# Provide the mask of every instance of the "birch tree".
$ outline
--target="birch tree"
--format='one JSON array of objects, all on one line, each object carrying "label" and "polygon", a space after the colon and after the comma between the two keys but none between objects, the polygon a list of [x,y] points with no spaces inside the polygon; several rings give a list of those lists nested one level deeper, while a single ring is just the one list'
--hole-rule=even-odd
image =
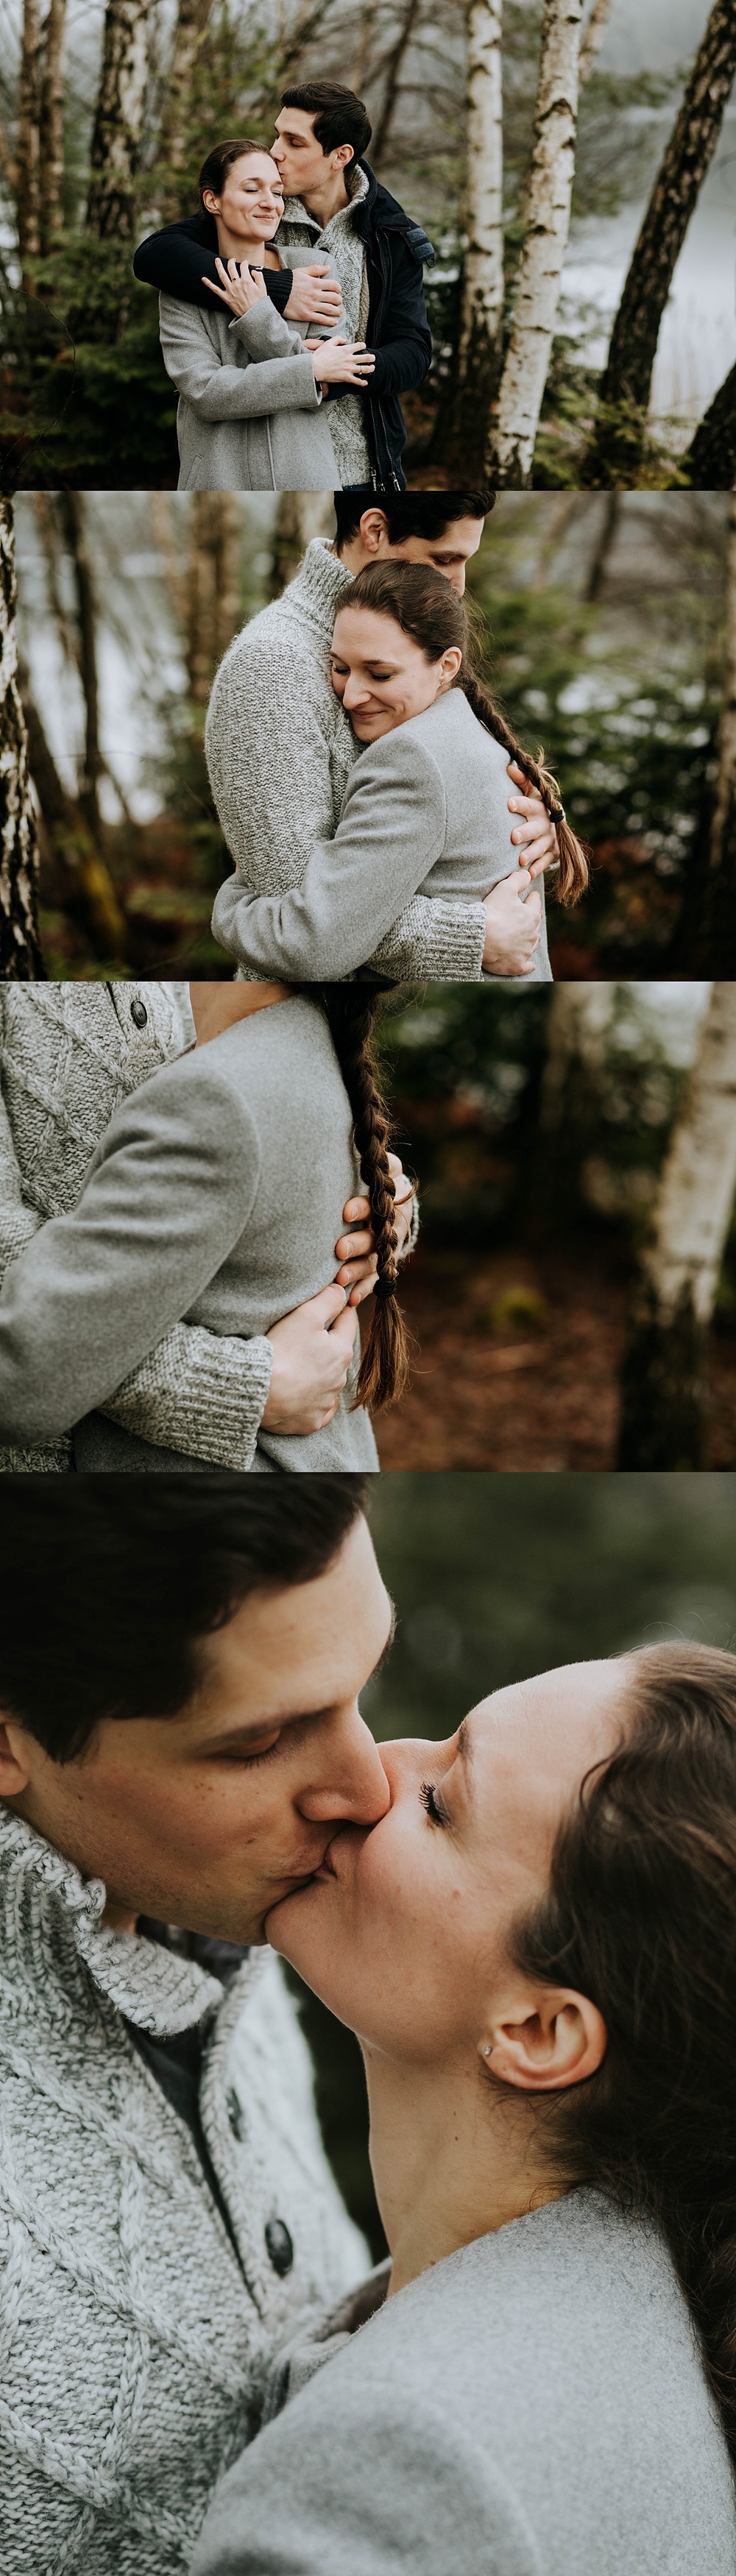
[{"label": "birch tree", "polygon": [[719,760],[712,819],[706,890],[704,948],[708,967],[717,965],[723,973],[736,976],[736,493],[731,494],[727,550],[726,643],[719,745]]},{"label": "birch tree", "polygon": [[41,250],[46,253],[64,224],[63,191],[64,176],[63,81],[63,53],[65,32],[66,0],[50,0],[44,28],[43,67],[41,87],[39,135],[42,178],[40,210]]},{"label": "birch tree", "polygon": [[149,0],[107,0],[101,72],[91,151],[91,175],[87,214],[87,229],[102,239],[126,240],[133,237],[135,187],[148,65]]},{"label": "birch tree", "polygon": [[521,257],[514,319],[499,391],[497,416],[491,442],[490,471],[500,488],[527,488],[531,483],[535,438],[549,365],[558,306],[561,275],[568,238],[574,169],[578,94],[578,66],[582,0],[545,0],[533,147],[526,207],[527,229]]},{"label": "birch tree", "polygon": [[[609,456],[626,481],[642,451],[654,363],[661,322],[676,265],[697,199],[716,147],[736,70],[736,7],[733,0],[715,0],[636,243],[614,324],[600,390],[600,418],[586,469],[589,480],[598,456],[606,469]],[[610,413],[624,414],[618,434]]]},{"label": "birch tree", "polygon": [[458,360],[459,398],[464,472],[482,474],[487,438],[490,406],[498,384],[504,305],[502,24],[502,0],[471,0],[468,15],[466,246]]},{"label": "birch tree", "polygon": [[681,462],[689,477],[692,489],[731,490],[736,482],[736,363],[734,363],[698,427],[687,451]]},{"label": "birch tree", "polygon": [[36,907],[38,851],[36,829],[28,762],[27,739],[18,681],[13,509],[9,500],[0,501],[0,980],[32,981],[43,977]]},{"label": "birch tree", "polygon": [[191,89],[198,59],[211,12],[212,0],[179,0],[179,5],[161,123],[160,160],[163,178],[160,194],[163,221],[176,220],[179,213],[182,176],[186,168]]},{"label": "birch tree", "polygon": [[41,34],[39,0],[24,0],[23,12],[15,172],[18,224],[18,239],[23,278],[27,291],[33,292],[33,285],[27,274],[26,263],[38,255],[40,248],[40,133],[39,129],[41,58]]},{"label": "birch tree", "polygon": [[622,1378],[622,1416],[617,1464],[620,1469],[686,1470],[701,1467],[707,1336],[736,1188],[736,983],[715,982],[697,1056],[670,1144],[633,1300]]}]

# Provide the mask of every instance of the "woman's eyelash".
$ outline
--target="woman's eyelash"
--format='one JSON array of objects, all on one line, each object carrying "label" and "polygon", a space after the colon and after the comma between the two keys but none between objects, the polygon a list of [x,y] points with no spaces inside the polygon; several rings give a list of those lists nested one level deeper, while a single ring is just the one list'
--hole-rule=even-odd
[{"label": "woman's eyelash", "polygon": [[447,1826],[450,1820],[442,1801],[432,1783],[424,1782],[421,1786],[420,1795],[427,1814],[434,1825]]}]

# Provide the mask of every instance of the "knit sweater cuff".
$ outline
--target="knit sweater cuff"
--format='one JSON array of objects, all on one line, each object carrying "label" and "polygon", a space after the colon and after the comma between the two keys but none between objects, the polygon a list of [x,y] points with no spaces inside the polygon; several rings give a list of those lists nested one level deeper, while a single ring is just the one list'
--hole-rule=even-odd
[{"label": "knit sweater cuff", "polygon": [[155,1444],[220,1466],[246,1472],[252,1466],[258,1432],[268,1397],[273,1363],[272,1344],[264,1337],[219,1336],[198,1326],[181,1323],[171,1329],[144,1361],[127,1377],[101,1410],[133,1433]]},{"label": "knit sweater cuff", "polygon": [[416,896],[406,907],[373,953],[369,965],[402,981],[428,976],[440,981],[480,981],[482,964],[487,925],[485,910],[481,902],[450,902],[445,899]]}]

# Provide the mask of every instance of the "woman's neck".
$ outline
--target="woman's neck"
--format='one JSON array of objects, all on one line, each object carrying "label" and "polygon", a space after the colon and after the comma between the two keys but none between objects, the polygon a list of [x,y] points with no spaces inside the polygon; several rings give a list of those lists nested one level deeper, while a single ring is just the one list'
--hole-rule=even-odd
[{"label": "woman's neck", "polygon": [[242,1019],[289,997],[292,988],[288,984],[276,982],[254,981],[226,984],[215,982],[190,983],[190,999],[198,1046],[203,1044]]},{"label": "woman's neck", "polygon": [[409,2067],[364,2049],[371,2117],[371,2161],[379,2207],[392,2258],[389,2296],[451,2253],[557,2197],[565,2189],[542,2166],[528,2105],[523,2097],[493,2095],[487,2080],[473,2068]]},{"label": "woman's neck", "polygon": [[263,267],[265,263],[266,239],[254,236],[245,240],[242,235],[234,235],[218,216],[216,222],[219,256],[226,263],[231,258],[240,263],[245,262],[251,267]]}]

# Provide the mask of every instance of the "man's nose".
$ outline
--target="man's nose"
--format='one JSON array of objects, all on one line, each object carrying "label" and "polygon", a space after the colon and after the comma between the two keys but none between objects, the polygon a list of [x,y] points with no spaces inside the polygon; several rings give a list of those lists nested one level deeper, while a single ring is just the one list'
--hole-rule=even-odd
[{"label": "man's nose", "polygon": [[369,1826],[379,1821],[391,1804],[391,1793],[378,1748],[364,1720],[357,1715],[345,1724],[338,1741],[333,1740],[329,1761],[324,1764],[324,1780],[306,1789],[299,1797],[298,1804],[303,1817],[314,1822],[344,1821]]}]

